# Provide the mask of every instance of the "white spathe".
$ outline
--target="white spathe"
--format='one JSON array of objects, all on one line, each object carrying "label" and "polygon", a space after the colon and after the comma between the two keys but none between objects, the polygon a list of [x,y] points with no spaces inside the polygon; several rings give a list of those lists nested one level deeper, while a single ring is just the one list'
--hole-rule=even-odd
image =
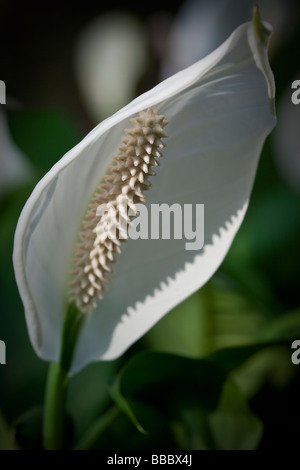
[{"label": "white spathe", "polygon": [[173,307],[207,282],[222,262],[245,215],[263,143],[276,121],[274,114],[274,83],[264,44],[269,34],[269,26],[264,24],[259,35],[251,22],[238,27],[227,41],[210,55],[155,87],[100,124],[54,166],[37,185],[27,202],[20,217],[15,235],[14,262],[16,278],[25,309],[26,318],[31,341],[36,352],[42,359],[58,362],[62,327],[67,301],[67,285],[74,246],[87,203],[117,151],[125,128],[131,127],[129,119],[142,110],[153,107],[169,121],[167,145],[156,176],[151,178],[152,188],[145,193],[147,206],[153,203],[205,204],[205,245],[201,251],[185,251],[185,240],[128,240],[123,246],[109,288],[95,310],[87,317],[79,338],[71,370],[75,373],[91,361],[113,359],[119,356]]}]

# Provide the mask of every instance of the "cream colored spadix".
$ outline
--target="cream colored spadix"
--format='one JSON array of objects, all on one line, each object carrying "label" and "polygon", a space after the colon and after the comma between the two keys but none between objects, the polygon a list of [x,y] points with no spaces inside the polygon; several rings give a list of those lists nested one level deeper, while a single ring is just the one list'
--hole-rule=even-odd
[{"label": "cream colored spadix", "polygon": [[[144,191],[150,188],[149,176],[156,175],[150,167],[159,165],[157,159],[163,155],[158,149],[165,146],[161,139],[168,136],[163,129],[167,123],[163,116],[159,115],[157,110],[150,108],[146,111],[141,111],[138,117],[130,119],[134,127],[127,129],[127,136],[122,137],[123,145],[119,146],[119,153],[114,159],[112,164],[108,169],[108,173],[105,177],[105,183],[99,184],[88,207],[80,237],[80,242],[77,243],[73,262],[71,288],[69,294],[70,301],[74,301],[81,311],[87,313],[97,305],[96,299],[101,299],[110,279],[106,276],[106,272],[112,272],[111,266],[116,260],[116,254],[121,253],[120,242],[125,241],[130,219],[125,220],[125,228],[120,211],[120,207],[127,216],[130,208],[132,213],[136,203],[145,202]],[[101,205],[105,205],[107,210],[102,214],[98,214],[97,210]],[[108,230],[112,226],[114,230]]]},{"label": "cream colored spadix", "polygon": [[[152,189],[147,192],[146,208],[153,204],[204,204],[204,249],[189,251],[185,249],[186,239],[128,239],[124,244],[108,289],[103,297],[85,318],[74,355],[72,373],[93,361],[117,358],[164,315],[177,304],[201,287],[215,272],[227,253],[246,212],[259,158],[265,139],[275,125],[273,76],[268,63],[266,45],[270,30],[267,24],[259,25],[256,18],[255,25],[248,23],[237,28],[223,45],[202,60],[171,77],[135,100],[96,127],[86,138],[64,156],[37,185],[27,202],[20,217],[15,235],[14,264],[17,282],[25,308],[26,319],[32,344],[39,356],[47,360],[58,361],[63,321],[68,301],[69,282],[74,249],[91,196],[111,165],[131,118],[136,118],[140,112],[151,108],[168,119],[168,139],[157,175],[151,178]],[[131,189],[140,182],[135,171],[139,168],[145,181],[147,173],[139,159],[140,155],[145,154],[144,163],[149,167],[155,135],[149,134],[148,144],[144,145],[145,153],[137,145],[138,152],[125,166],[121,174],[112,172],[106,185],[126,183]],[[126,147],[134,136],[129,133]]]}]

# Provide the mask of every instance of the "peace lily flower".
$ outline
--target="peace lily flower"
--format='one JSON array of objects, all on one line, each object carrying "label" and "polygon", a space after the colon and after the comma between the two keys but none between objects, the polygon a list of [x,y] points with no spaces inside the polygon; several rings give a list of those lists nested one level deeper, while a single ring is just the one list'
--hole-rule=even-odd
[{"label": "peace lily flower", "polygon": [[[260,22],[255,12],[253,22],[241,25],[221,46],[208,56],[156,86],[101,123],[59,161],[38,184],[24,207],[17,226],[13,256],[16,278],[23,302],[30,339],[37,354],[47,361],[58,362],[65,314],[68,304],[73,300],[84,313],[70,371],[74,373],[92,361],[113,359],[119,356],[172,308],[207,282],[222,262],[245,215],[261,150],[265,139],[275,124],[274,101],[274,81],[268,62],[266,49],[271,27]],[[197,250],[185,250],[185,239],[158,240],[148,239],[128,239],[121,247],[121,253],[104,237],[99,244],[96,234],[98,205],[104,201],[114,203],[118,197],[131,194],[133,204],[146,200],[146,208],[153,204],[205,204],[204,248]],[[105,274],[114,259],[117,263],[101,300]],[[144,194],[151,179],[152,188]],[[160,166],[152,172],[159,158]],[[110,175],[102,182],[108,168]]]}]

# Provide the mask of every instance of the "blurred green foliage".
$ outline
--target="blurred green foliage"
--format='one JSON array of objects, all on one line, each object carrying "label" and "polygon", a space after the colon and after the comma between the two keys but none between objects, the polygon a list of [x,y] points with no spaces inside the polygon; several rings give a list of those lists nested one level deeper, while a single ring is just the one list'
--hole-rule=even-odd
[{"label": "blurred green foliage", "polygon": [[[300,196],[283,181],[274,164],[271,135],[264,147],[247,215],[222,266],[207,285],[169,313],[118,361],[91,364],[71,380],[68,398],[70,446],[76,445],[103,415],[107,419],[98,425],[99,439],[93,438],[93,447],[101,449],[184,449],[276,447],[289,448],[296,443],[298,434],[295,418],[299,413],[300,367],[291,363],[291,340],[300,338],[299,282]],[[32,184],[17,188],[3,196],[0,202],[0,283],[1,287],[0,308],[1,316],[0,339],[5,341],[7,349],[7,365],[0,366],[0,448],[17,448],[11,429],[12,425],[19,444],[24,448],[40,448],[41,423],[47,365],[35,356],[28,338],[22,306],[15,282],[11,259],[15,227],[22,208],[36,183],[64,153],[80,141],[84,133],[67,114],[59,110],[40,110],[16,109],[8,112],[10,131],[15,142],[33,164]],[[279,97],[298,68],[286,51],[295,51],[300,38],[300,26],[292,38],[279,50],[272,63]],[[113,401],[123,412],[113,414],[109,411]],[[141,433],[141,427],[148,433]]]}]

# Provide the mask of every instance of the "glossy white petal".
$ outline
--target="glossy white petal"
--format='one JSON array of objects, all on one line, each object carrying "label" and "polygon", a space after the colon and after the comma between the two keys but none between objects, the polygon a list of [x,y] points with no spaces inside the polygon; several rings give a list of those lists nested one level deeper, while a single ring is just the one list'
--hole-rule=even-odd
[{"label": "glossy white petal", "polygon": [[173,307],[205,283],[216,270],[225,256],[245,214],[261,150],[266,137],[275,124],[273,109],[274,86],[264,47],[260,43],[251,23],[238,28],[222,46],[199,62],[168,79],[135,100],[98,126],[80,143],[63,157],[38,184],[28,201],[21,215],[15,237],[14,262],[17,281],[24,304],[30,337],[37,354],[47,360],[58,360],[60,338],[66,302],[67,280],[74,243],[89,198],[115,154],[125,128],[130,126],[129,118],[149,107],[157,108],[169,121],[167,145],[156,176],[151,179],[152,189],[145,193],[148,207],[151,203],[205,204],[205,243],[203,251],[185,251],[185,240],[128,240],[123,246],[108,291],[84,324],[75,353],[72,371],[77,371],[91,361],[118,357]]}]

